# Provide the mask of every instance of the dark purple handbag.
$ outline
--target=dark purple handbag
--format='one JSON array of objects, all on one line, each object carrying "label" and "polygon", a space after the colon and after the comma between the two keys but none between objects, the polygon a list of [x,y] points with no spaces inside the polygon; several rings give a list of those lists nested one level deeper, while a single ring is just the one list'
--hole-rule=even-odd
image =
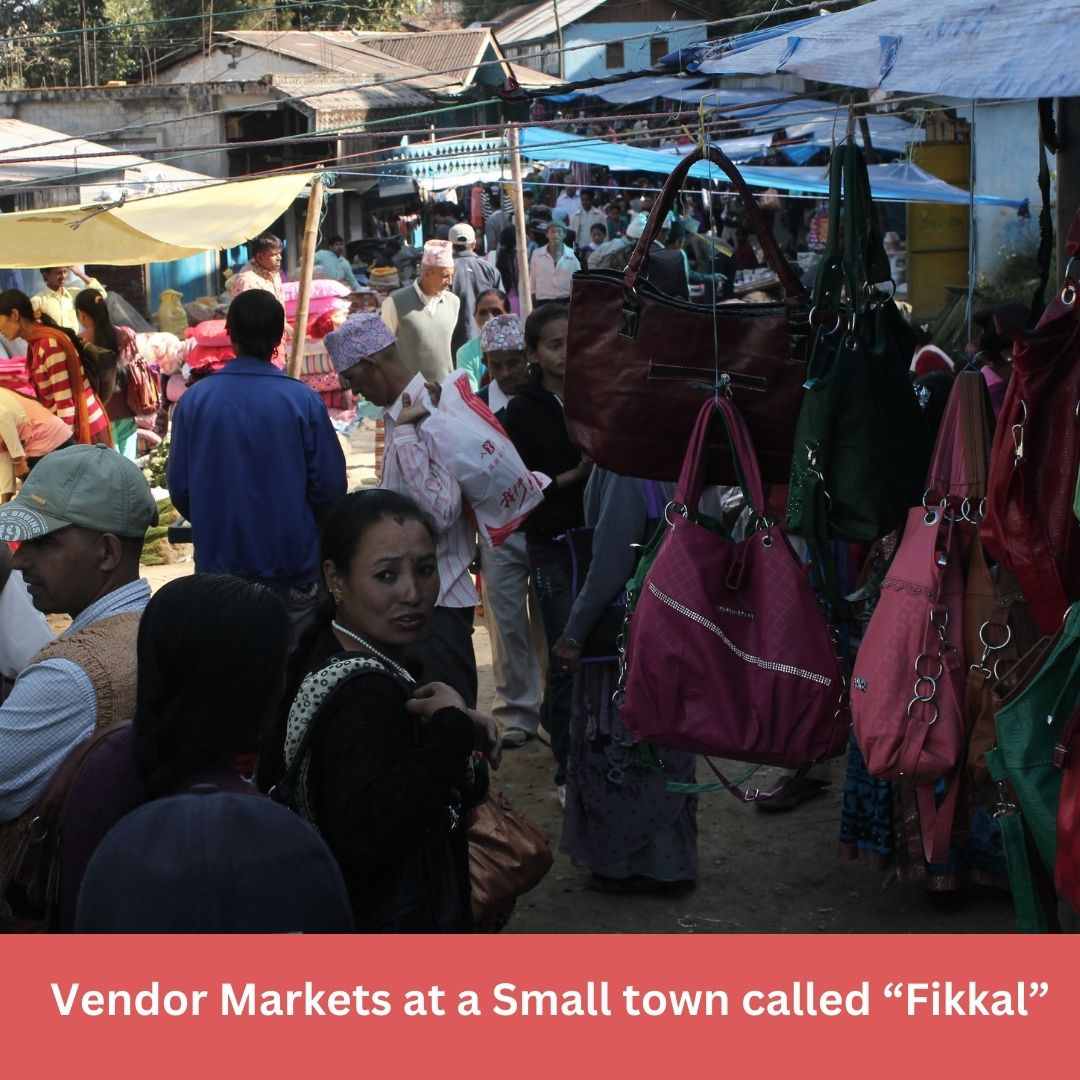
[{"label": "dark purple handbag", "polygon": [[[753,763],[797,767],[842,754],[849,736],[845,689],[830,630],[803,568],[781,529],[766,518],[762,481],[748,430],[735,406],[723,396],[701,408],[686,454],[669,517],[671,527],[647,575],[631,621],[627,650],[628,665],[621,719],[635,737],[661,745]],[[747,500],[756,514],[757,528],[742,542],[733,542],[694,521],[703,484],[708,429],[716,413],[722,417]]]}]

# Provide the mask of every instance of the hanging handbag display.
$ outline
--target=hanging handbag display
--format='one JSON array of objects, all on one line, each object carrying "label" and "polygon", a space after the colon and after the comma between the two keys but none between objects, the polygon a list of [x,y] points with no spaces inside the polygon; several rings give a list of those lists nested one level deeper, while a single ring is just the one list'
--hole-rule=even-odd
[{"label": "hanging handbag display", "polygon": [[[806,293],[784,258],[738,170],[714,145],[691,153],[670,173],[624,273],[604,270],[578,272],[573,278],[567,344],[566,399],[568,428],[576,444],[598,464],[622,475],[672,481],[680,474],[681,458],[703,400],[720,385],[727,389],[748,425],[766,483],[786,484],[790,472],[794,433],[806,377]],[[705,156],[717,165],[741,196],[749,228],[758,235],[767,262],[777,275],[785,295],[783,302],[697,305],[670,297],[648,282],[648,268],[653,243],[691,167]],[[707,447],[707,474],[710,483],[736,484],[735,468],[724,440],[718,439]],[[647,430],[665,433],[660,440],[642,438]]]},{"label": "hanging handbag display", "polygon": [[1075,478],[1080,464],[1080,261],[1080,213],[1070,229],[1067,247],[1070,257],[1064,290],[1047,308],[1037,328],[1014,347],[1012,375],[999,416],[992,452],[983,538],[988,551],[1017,577],[1041,633],[1054,633],[1071,601],[1080,598],[1080,523],[1072,511]]},{"label": "hanging handbag display", "polygon": [[[973,373],[958,376],[951,392],[927,474],[923,505],[910,510],[900,546],[883,582],[879,601],[858,652],[853,672],[851,705],[856,739],[871,776],[915,783],[925,860],[936,865],[946,861],[961,784],[958,772],[966,759],[965,691],[968,671],[964,656],[965,570],[971,544],[977,539],[977,508],[985,487],[989,421],[982,377]],[[935,785],[944,778],[947,782],[944,799],[938,800]]]},{"label": "hanging handbag display", "polygon": [[811,320],[812,340],[806,390],[798,422],[790,481],[787,522],[789,531],[819,544],[835,538],[868,543],[895,530],[922,494],[930,450],[928,428],[912,388],[909,371],[914,345],[913,333],[892,300],[874,286],[891,283],[889,262],[878,226],[863,151],[851,140],[834,151],[830,169],[830,223],[827,246],[815,283]]},{"label": "hanging handbag display", "polygon": [[487,798],[468,813],[467,830],[472,911],[475,927],[481,930],[500,930],[512,912],[516,898],[535,887],[553,866],[553,855],[544,835],[532,822],[514,810],[502,792],[489,790]]},{"label": "hanging handbag display", "polygon": [[[804,570],[781,529],[765,518],[762,481],[748,430],[733,403],[722,396],[702,406],[687,449],[673,504],[668,509],[668,528],[636,598],[628,633],[621,717],[626,728],[638,738],[662,745],[754,763],[797,767],[841,754],[846,745],[848,724],[843,683],[830,632]],[[713,419],[721,418],[757,525],[743,541],[735,542],[695,521],[704,480],[707,437]]]},{"label": "hanging handbag display", "polygon": [[1039,641],[1038,631],[1031,619],[1026,601],[1015,578],[1002,566],[989,567],[982,542],[974,541],[971,547],[966,588],[964,621],[968,670],[964,700],[968,731],[967,762],[969,773],[976,782],[984,782],[988,776],[986,755],[996,743],[994,690],[1002,674]]},{"label": "hanging handbag display", "polygon": [[998,753],[1004,775],[1015,796],[1042,863],[1049,873],[1055,866],[1058,807],[1063,776],[1055,763],[1068,721],[1080,698],[1080,604],[1073,604],[1056,636],[1041,643],[1020,661],[1015,672],[1004,678],[998,689],[999,705],[996,720]]}]

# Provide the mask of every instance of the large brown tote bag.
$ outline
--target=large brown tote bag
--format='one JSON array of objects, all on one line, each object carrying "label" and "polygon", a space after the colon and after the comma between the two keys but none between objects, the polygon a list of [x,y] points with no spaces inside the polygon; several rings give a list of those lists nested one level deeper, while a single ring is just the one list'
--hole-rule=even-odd
[{"label": "large brown tote bag", "polygon": [[[749,429],[766,483],[788,483],[795,430],[807,374],[807,295],[779,249],[739,171],[718,148],[695,150],[670,174],[624,273],[604,269],[574,274],[567,344],[566,413],[571,438],[598,464],[617,473],[656,480],[675,480],[702,403],[719,388],[732,398]],[[649,252],[666,216],[692,165],[707,156],[724,172],[742,199],[748,224],[755,230],[769,265],[775,272],[785,293],[783,302],[697,305],[666,295],[648,281]],[[707,475],[710,483],[737,484],[738,478],[726,440],[715,434],[707,447]]]}]

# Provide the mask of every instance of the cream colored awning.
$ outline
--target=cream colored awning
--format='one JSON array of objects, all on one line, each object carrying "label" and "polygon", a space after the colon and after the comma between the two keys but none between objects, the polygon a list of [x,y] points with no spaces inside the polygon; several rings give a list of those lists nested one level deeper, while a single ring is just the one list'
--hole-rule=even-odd
[{"label": "cream colored awning", "polygon": [[0,266],[16,269],[76,264],[134,265],[179,259],[210,250],[218,250],[242,244],[266,229],[290,207],[316,173],[310,172],[264,178],[213,183],[206,186],[153,197],[132,200],[109,209],[94,206],[64,207],[0,215]]}]

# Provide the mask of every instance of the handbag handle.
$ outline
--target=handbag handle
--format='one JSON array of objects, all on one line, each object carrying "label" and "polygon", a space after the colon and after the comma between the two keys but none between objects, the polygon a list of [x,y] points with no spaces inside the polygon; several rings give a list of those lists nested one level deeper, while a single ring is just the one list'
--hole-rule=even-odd
[{"label": "handbag handle", "polygon": [[806,292],[781,253],[771,231],[766,225],[753,195],[736,167],[719,148],[711,144],[703,148],[700,144],[693,152],[681,161],[668,177],[660,196],[652,210],[647,224],[632,254],[624,276],[625,288],[631,292],[635,291],[639,276],[644,273],[653,241],[661,230],[663,222],[692,166],[706,157],[722,169],[740,196],[770,267],[778,276],[788,300],[803,300]]},{"label": "handbag handle", "polygon": [[687,513],[696,513],[704,482],[706,441],[709,428],[715,413],[720,413],[742,488],[758,520],[764,516],[765,506],[764,492],[759,465],[745,421],[730,399],[718,395],[705,402],[700,409],[686,453],[674,496],[676,505],[686,508]]}]

